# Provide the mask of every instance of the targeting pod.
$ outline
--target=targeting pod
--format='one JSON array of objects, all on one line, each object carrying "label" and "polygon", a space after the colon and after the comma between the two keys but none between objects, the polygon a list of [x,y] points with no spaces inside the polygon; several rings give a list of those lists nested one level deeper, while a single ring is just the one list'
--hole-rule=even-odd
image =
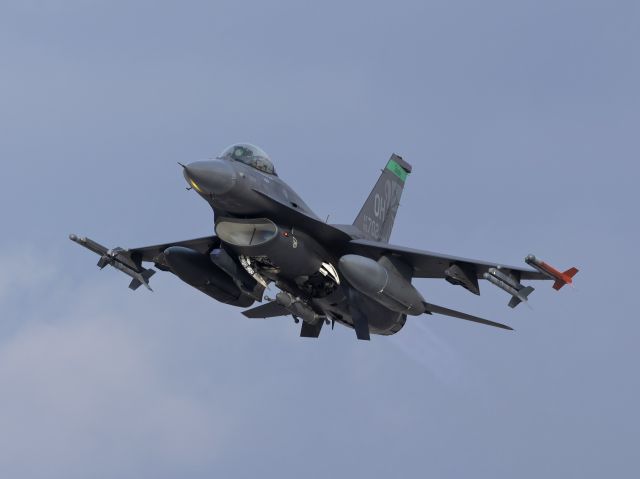
[{"label": "targeting pod", "polygon": [[522,302],[527,302],[529,296],[534,290],[534,288],[530,286],[523,286],[518,280],[512,276],[503,272],[496,268],[490,268],[487,272],[483,274],[484,279],[503,290],[512,296],[512,298],[508,304],[509,307],[514,308]]}]

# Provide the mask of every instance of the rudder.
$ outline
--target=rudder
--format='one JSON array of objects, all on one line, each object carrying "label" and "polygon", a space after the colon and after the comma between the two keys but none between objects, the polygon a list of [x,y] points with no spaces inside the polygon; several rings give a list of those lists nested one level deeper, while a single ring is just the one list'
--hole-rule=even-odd
[{"label": "rudder", "polygon": [[396,154],[392,154],[378,181],[374,187],[355,220],[354,225],[364,234],[367,239],[388,243],[394,224],[405,182],[412,169],[411,165]]}]

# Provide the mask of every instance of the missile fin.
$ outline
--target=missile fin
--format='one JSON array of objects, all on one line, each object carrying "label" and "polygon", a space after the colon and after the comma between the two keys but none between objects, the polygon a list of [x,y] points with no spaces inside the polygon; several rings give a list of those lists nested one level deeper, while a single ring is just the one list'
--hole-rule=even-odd
[{"label": "missile fin", "polygon": [[97,264],[97,265],[100,269],[104,269],[106,266],[110,264],[110,259],[109,257],[105,255],[100,258]]},{"label": "missile fin", "polygon": [[509,307],[514,308],[522,302],[527,301],[528,297],[534,290],[534,288],[530,286],[527,286],[518,291],[518,296],[513,296],[511,300],[508,304]]},{"label": "missile fin", "polygon": [[514,308],[522,302],[521,299],[515,296],[513,296],[509,302],[508,305],[510,308]]},{"label": "missile fin", "polygon": [[[565,279],[561,279],[557,278],[553,286],[554,290],[559,290],[565,285],[572,282],[573,281],[566,281]],[[564,276],[570,280],[580,271],[577,268],[573,267],[564,272],[563,275]]]},{"label": "missile fin", "polygon": [[564,272],[564,274],[570,277],[571,278],[573,278],[579,271],[577,268],[573,267]]}]

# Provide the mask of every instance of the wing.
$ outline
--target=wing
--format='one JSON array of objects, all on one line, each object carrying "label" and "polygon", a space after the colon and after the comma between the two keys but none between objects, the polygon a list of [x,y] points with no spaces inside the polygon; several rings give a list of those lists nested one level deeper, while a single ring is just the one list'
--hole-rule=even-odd
[{"label": "wing", "polygon": [[155,245],[136,248],[126,250],[131,256],[134,261],[138,262],[157,262],[163,252],[168,248],[172,246],[180,246],[195,250],[204,254],[208,253],[220,244],[219,239],[215,236],[208,236],[194,239],[172,242]]},{"label": "wing", "polygon": [[366,240],[355,240],[348,243],[349,252],[369,257],[377,260],[383,255],[390,255],[398,257],[413,268],[413,278],[447,278],[448,276],[445,272],[453,265],[457,265],[469,272],[477,278],[481,278],[491,268],[499,268],[507,269],[516,274],[523,280],[549,280],[548,276],[532,269],[505,265],[499,263],[476,260],[402,247]]},{"label": "wing", "polygon": [[170,270],[165,262],[163,253],[169,246],[183,246],[206,254],[219,244],[218,238],[214,236],[200,238],[189,240],[130,249],[126,249],[118,247],[110,249],[86,237],[71,234],[68,238],[101,257],[97,265],[102,269],[107,266],[111,266],[132,278],[129,287],[134,290],[143,285],[150,289],[149,280],[155,272],[153,269],[147,269],[142,266],[142,262],[154,262],[157,268],[165,271]]}]

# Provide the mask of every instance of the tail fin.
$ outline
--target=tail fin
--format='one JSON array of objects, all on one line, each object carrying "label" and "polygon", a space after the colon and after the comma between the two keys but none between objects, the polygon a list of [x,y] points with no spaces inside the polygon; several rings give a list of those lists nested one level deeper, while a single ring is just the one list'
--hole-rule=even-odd
[{"label": "tail fin", "polygon": [[406,179],[411,172],[412,166],[394,153],[389,160],[379,179],[354,222],[355,226],[369,239],[387,243],[390,237]]},{"label": "tail fin", "polygon": [[523,301],[522,300],[521,297],[527,300],[529,295],[535,290],[532,286],[527,286],[518,291],[520,297],[514,295],[508,304],[509,307],[514,308],[519,304]]},{"label": "tail fin", "polygon": [[[555,290],[559,290],[565,285],[568,283],[571,283],[571,281],[566,281],[561,279],[557,279],[554,284],[553,287]],[[568,277],[570,279],[574,277],[579,271],[577,268],[573,267],[564,272],[563,275],[564,276]]]}]

